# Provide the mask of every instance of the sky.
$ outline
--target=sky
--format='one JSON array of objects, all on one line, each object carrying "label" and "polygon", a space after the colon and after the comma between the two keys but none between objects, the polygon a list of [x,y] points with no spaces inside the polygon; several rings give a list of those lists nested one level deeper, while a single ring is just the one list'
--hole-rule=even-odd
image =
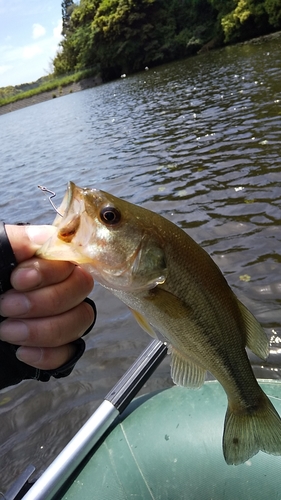
[{"label": "sky", "polygon": [[0,0],[0,87],[11,86],[34,81],[52,72],[52,66],[51,61],[56,55],[61,38],[61,0]]}]

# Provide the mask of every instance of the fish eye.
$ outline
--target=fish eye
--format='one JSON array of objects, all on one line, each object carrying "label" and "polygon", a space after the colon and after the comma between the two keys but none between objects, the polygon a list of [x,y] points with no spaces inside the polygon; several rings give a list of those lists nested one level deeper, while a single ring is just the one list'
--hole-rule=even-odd
[{"label": "fish eye", "polygon": [[119,210],[114,207],[113,207],[108,206],[103,208],[100,212],[100,217],[101,221],[110,226],[116,225],[120,221],[121,217]]}]

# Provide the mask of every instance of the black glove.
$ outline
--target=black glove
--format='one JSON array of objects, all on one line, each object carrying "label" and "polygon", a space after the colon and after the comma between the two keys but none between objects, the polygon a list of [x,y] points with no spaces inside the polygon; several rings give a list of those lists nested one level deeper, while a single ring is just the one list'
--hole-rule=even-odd
[{"label": "black glove", "polygon": [[[41,370],[26,364],[17,359],[15,354],[18,346],[2,341],[0,341],[0,389],[12,385],[16,384],[25,379],[34,379],[46,382],[49,381],[50,377],[59,378],[68,376],[72,371],[75,365],[85,351],[85,344],[84,339],[80,338],[71,343],[76,347],[76,352],[72,359],[60,367],[52,370]],[[91,299],[87,298],[84,301],[91,305],[95,313],[95,317],[96,319],[96,307],[94,303]],[[96,320],[94,320],[92,324],[83,335],[86,335],[91,330]],[[5,319],[0,316],[0,322]]]}]

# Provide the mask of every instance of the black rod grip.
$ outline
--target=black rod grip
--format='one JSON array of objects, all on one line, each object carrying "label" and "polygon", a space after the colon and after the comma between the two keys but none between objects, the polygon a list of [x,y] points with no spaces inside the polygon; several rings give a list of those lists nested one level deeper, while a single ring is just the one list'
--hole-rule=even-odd
[{"label": "black rod grip", "polygon": [[119,412],[122,413],[134,397],[149,378],[167,354],[168,349],[166,344],[158,340],[153,340],[142,353],[122,377],[106,396],[105,399],[112,403]]}]

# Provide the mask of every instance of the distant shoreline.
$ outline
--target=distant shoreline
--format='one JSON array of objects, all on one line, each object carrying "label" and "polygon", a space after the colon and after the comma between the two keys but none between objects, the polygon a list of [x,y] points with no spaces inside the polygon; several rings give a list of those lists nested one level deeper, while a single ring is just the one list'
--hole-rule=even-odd
[{"label": "distant shoreline", "polygon": [[60,97],[83,90],[94,87],[103,83],[101,77],[95,77],[90,77],[74,83],[49,91],[43,92],[27,98],[21,99],[17,101],[7,104],[0,106],[0,115],[2,115],[14,111],[36,104],[49,100]]},{"label": "distant shoreline", "polygon": [[[94,76],[82,80],[78,82],[72,83],[63,87],[60,87],[51,91],[43,92],[42,93],[7,104],[0,106],[0,115],[2,115],[14,111],[36,104],[49,100],[63,96],[100,85],[103,83],[103,82],[100,76]],[[236,46],[237,45],[246,44],[255,44],[262,43],[265,41],[277,39],[281,38],[281,30],[267,35],[263,35],[243,42],[237,42]]]}]

